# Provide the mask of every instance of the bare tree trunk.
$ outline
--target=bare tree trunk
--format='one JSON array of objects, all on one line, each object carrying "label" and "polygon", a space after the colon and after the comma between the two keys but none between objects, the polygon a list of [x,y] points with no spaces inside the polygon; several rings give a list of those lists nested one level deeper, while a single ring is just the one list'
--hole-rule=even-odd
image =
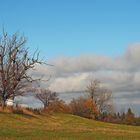
[{"label": "bare tree trunk", "polygon": [[45,110],[48,106],[48,103],[44,103],[44,108]]},{"label": "bare tree trunk", "polygon": [[2,95],[1,102],[2,109],[3,111],[6,106],[6,100],[7,100],[5,96],[6,92],[5,94],[5,88]]},{"label": "bare tree trunk", "polygon": [[44,111],[47,107],[44,103]]},{"label": "bare tree trunk", "polygon": [[2,99],[1,103],[2,107],[3,111],[6,106],[6,102],[5,99]]},{"label": "bare tree trunk", "polygon": [[11,99],[13,100],[13,105],[11,107],[13,110],[14,106],[14,101],[15,97],[14,95]]}]

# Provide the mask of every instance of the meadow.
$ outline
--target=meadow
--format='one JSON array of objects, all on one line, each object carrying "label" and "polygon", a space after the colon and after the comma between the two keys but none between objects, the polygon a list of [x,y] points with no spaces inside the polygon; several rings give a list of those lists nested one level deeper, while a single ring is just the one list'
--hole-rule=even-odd
[{"label": "meadow", "polygon": [[7,113],[0,113],[0,140],[140,140],[140,127],[138,126],[134,126],[122,125],[107,123],[97,121],[84,118],[81,117],[68,114],[58,113],[46,114],[38,115],[30,114],[30,115]]}]

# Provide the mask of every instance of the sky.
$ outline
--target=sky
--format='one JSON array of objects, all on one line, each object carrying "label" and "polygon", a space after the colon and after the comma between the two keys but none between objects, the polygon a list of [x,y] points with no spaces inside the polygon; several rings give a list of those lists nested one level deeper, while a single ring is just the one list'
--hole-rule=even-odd
[{"label": "sky", "polygon": [[85,54],[97,54],[101,55],[114,56],[121,55],[128,46],[134,43],[139,42],[140,38],[139,34],[140,30],[139,26],[140,24],[140,19],[139,15],[140,11],[139,7],[140,3],[139,0],[19,0],[11,0],[13,1],[5,0],[0,0],[0,25],[1,29],[4,25],[5,30],[11,33],[18,32],[22,35],[23,33],[28,39],[28,45],[33,51],[37,48],[39,48],[41,55],[47,59],[53,58],[59,56],[75,56]]},{"label": "sky", "polygon": [[[41,85],[45,87],[61,93],[71,93],[75,96],[80,92],[82,93],[91,79],[99,79],[103,85],[107,87],[113,91],[113,95],[118,108],[122,106],[126,107],[130,106],[134,107],[135,112],[140,115],[140,110],[138,109],[140,105],[140,63],[140,13],[140,0],[11,0],[13,1],[5,0],[0,0],[0,32],[4,26],[4,29],[11,34],[17,31],[20,35],[24,35],[27,39],[27,47],[29,47],[31,52],[34,52],[37,48],[40,52],[40,57],[44,58],[49,63],[55,66],[52,67],[38,66],[37,71],[33,73],[35,77],[42,75],[47,78],[51,76],[50,82]],[[66,99],[72,97],[72,95],[67,95]]]}]

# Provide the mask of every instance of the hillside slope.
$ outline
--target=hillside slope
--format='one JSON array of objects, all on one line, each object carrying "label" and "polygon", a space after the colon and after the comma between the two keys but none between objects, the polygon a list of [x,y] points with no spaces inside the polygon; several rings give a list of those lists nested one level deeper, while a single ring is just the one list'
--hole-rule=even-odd
[{"label": "hillside slope", "polygon": [[133,126],[119,125],[107,123],[99,122],[92,120],[87,119],[72,115],[58,113],[50,115],[38,115],[34,116],[24,115],[12,114],[4,113],[0,113],[0,140],[16,140],[20,139],[21,140],[140,140],[140,127]]}]

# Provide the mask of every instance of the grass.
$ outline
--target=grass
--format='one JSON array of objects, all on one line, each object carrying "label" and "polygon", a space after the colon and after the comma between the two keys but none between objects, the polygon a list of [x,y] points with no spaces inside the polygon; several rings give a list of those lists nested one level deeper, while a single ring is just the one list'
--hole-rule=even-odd
[{"label": "grass", "polygon": [[66,114],[58,113],[47,115],[33,115],[35,116],[28,115],[24,115],[8,113],[0,113],[0,140],[53,140],[140,140],[140,127],[136,126],[118,125],[109,123],[105,123],[87,119],[72,115]]}]

